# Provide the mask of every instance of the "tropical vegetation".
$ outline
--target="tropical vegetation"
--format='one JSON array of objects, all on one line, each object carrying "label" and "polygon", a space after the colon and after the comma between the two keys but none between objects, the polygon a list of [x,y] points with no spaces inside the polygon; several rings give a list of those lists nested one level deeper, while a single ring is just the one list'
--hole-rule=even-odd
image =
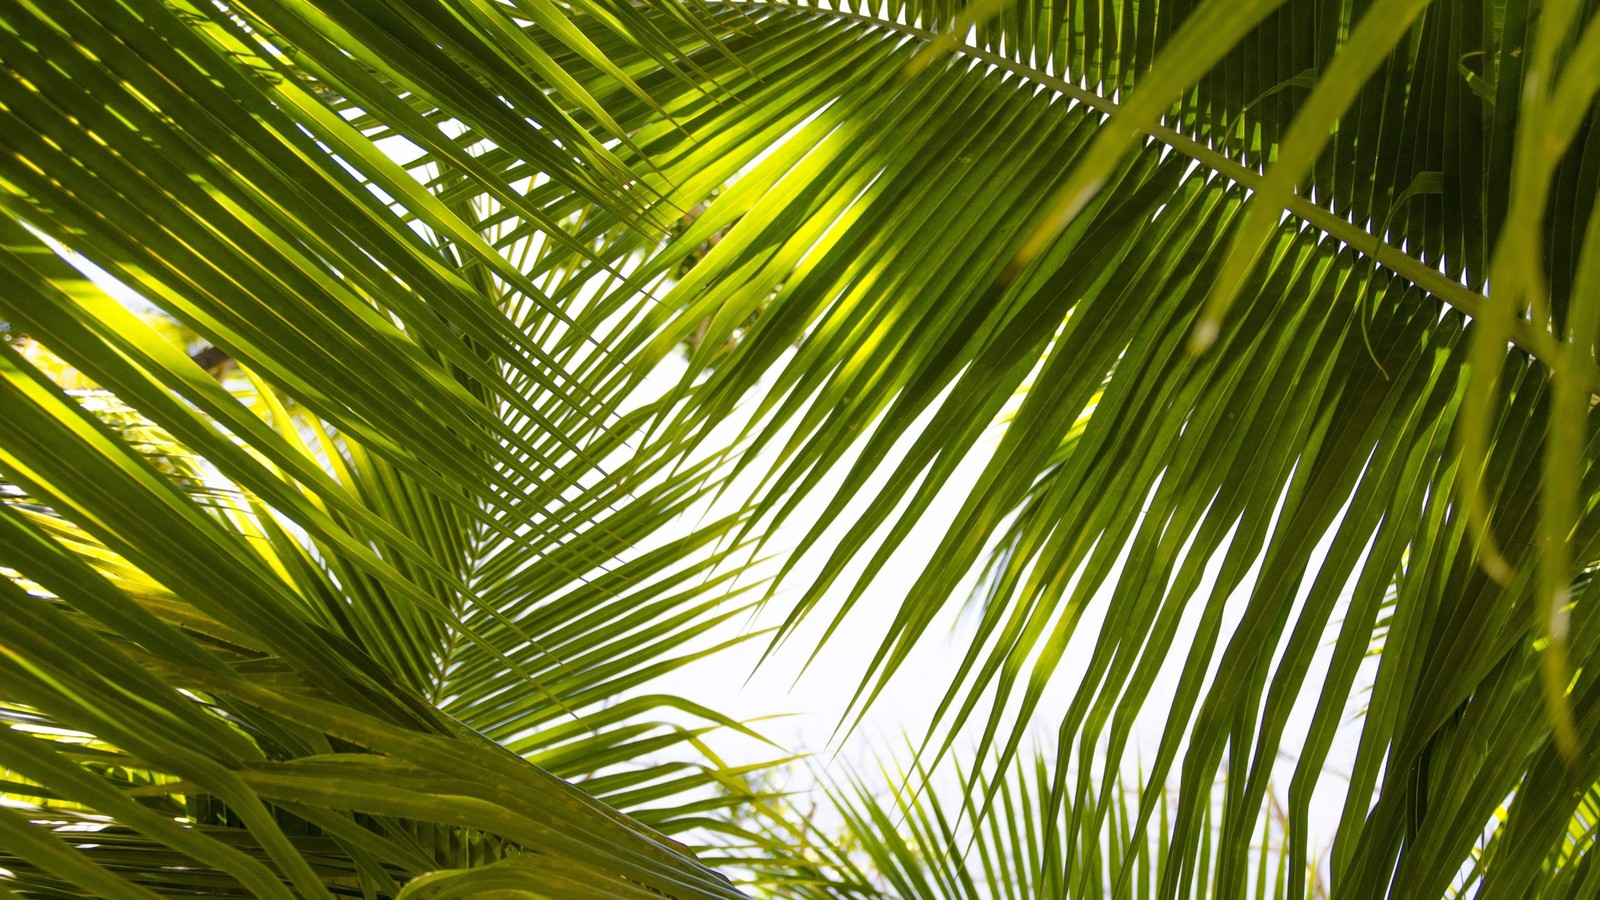
[{"label": "tropical vegetation", "polygon": [[[1593,407],[1600,392],[1599,7],[1589,0],[1071,0],[0,0],[0,840],[0,897],[903,897],[1595,897],[1600,799],[1600,530]],[[964,627],[933,717],[881,771],[834,772],[807,796],[783,789],[791,755],[659,677],[755,640],[778,654],[808,623],[832,639],[868,609],[894,611],[849,705],[846,732],[955,612]],[[914,580],[878,577],[930,522],[938,534]],[[1330,791],[1344,798],[1329,848],[1308,838]],[[1356,729],[1347,771],[1329,762],[1345,725]]]}]

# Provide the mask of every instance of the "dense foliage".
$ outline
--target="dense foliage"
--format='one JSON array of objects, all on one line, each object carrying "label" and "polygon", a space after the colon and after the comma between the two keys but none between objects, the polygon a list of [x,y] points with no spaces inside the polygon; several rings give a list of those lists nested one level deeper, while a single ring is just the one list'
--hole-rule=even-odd
[{"label": "dense foliage", "polygon": [[[762,0],[0,0],[0,719],[0,897],[996,897],[1165,896],[1594,896],[1600,774],[1600,641],[1594,414],[1599,378],[1600,7],[1585,0],[1176,0],[797,3]],[[743,640],[781,641],[812,615],[832,634],[864,603],[898,608],[851,706],[866,710],[944,611],[963,606],[973,627],[906,773],[841,776],[813,801],[775,796],[767,767],[726,763],[707,738],[753,728],[649,685],[661,674]],[[920,521],[944,516],[941,538],[914,584],[875,580]],[[1346,796],[1330,853],[1308,843],[1314,794]],[[781,585],[797,588],[770,635],[730,627]],[[1336,731],[1353,718],[1360,730],[1350,772],[1328,769]],[[1141,712],[1165,721],[1153,751],[1131,737]]]}]

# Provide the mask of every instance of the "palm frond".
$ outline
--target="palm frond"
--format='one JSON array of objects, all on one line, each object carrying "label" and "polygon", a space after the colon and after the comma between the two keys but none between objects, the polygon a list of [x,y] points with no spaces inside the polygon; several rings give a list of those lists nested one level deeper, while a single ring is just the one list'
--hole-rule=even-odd
[{"label": "palm frond", "polygon": [[[1024,856],[1027,888],[1097,883],[1102,861],[1149,859],[1156,894],[1239,896],[1268,882],[1300,897],[1300,879],[1263,875],[1250,848],[1296,705],[1315,707],[1287,796],[1283,873],[1308,867],[1307,817],[1375,628],[1385,629],[1329,875],[1340,893],[1435,897],[1480,876],[1486,892],[1587,884],[1587,854],[1560,849],[1596,780],[1594,569],[1595,217],[1600,20],[1589,1],[1461,7],[1410,2],[996,3],[330,3],[8,3],[0,13],[1,320],[42,342],[206,462],[200,480],[232,499],[206,504],[14,352],[0,348],[0,474],[27,498],[0,509],[15,644],[0,663],[6,699],[222,806],[260,842],[259,862],[203,851],[239,885],[314,893],[351,876],[319,874],[285,814],[346,848],[359,892],[384,893],[424,868],[385,821],[546,851],[547,873],[488,849],[404,889],[418,897],[494,888],[564,892],[668,883],[678,895],[732,890],[663,843],[505,749],[574,779],[665,745],[695,749],[699,726],[646,725],[638,716],[676,708],[708,727],[734,724],[680,701],[605,702],[714,645],[729,586],[776,591],[812,552],[824,560],[773,638],[826,611],[830,634],[882,587],[873,581],[947,488],[966,495],[865,671],[850,715],[867,709],[944,607],[968,602],[977,623],[921,750],[930,769],[975,729],[970,820],[994,853],[1026,846],[990,818],[1016,792],[1032,796],[1061,855]],[[56,259],[59,244],[176,316],[253,380],[244,402]],[[0,824],[37,870],[95,892],[119,877],[31,812]],[[1067,655],[1088,644],[1048,765],[1015,790],[1005,781]],[[672,769],[594,775],[595,792],[660,824],[699,818],[655,803],[680,789]],[[914,846],[883,839],[878,865],[902,889],[960,894],[976,876],[913,866]],[[1133,803],[1118,786],[1140,710],[1159,703],[1167,727]],[[741,578],[786,523],[804,535],[771,586]],[[79,763],[34,737],[53,767],[22,776],[64,796]],[[660,528],[719,495],[732,510],[685,534]],[[688,371],[664,387],[650,373],[683,346]],[[930,813],[912,824],[928,840],[959,827]],[[708,762],[684,786],[733,783]],[[953,481],[974,454],[985,463],[975,485]],[[1161,671],[1177,671],[1177,694],[1155,699]]]},{"label": "palm frond", "polygon": [[[720,146],[705,162],[743,172],[707,202],[690,230],[720,238],[666,297],[682,313],[672,337],[709,320],[693,370],[679,417],[653,434],[664,453],[692,444],[744,397],[754,404],[750,443],[779,461],[751,501],[750,534],[773,533],[820,483],[831,491],[800,547],[825,559],[781,633],[835,596],[830,632],[879,585],[872,580],[971,453],[989,460],[866,670],[855,711],[869,705],[968,574],[987,565],[978,631],[945,699],[928,752],[942,755],[969,721],[1009,759],[1096,593],[1114,597],[1075,697],[1061,717],[1057,792],[1105,797],[1137,715],[1168,658],[1180,667],[1180,686],[1139,816],[1148,820],[1166,777],[1180,777],[1173,852],[1193,860],[1207,786],[1225,766],[1229,788],[1214,889],[1233,895],[1245,885],[1243,845],[1304,686],[1319,706],[1289,799],[1293,866],[1304,866],[1307,810],[1385,593],[1398,593],[1334,861],[1334,881],[1356,891],[1435,895],[1543,747],[1582,747],[1586,589],[1565,585],[1595,560],[1589,415],[1593,341],[1574,331],[1580,361],[1560,358],[1566,311],[1486,324],[1497,298],[1483,296],[1497,227],[1457,207],[1507,210],[1515,160],[1481,155],[1525,127],[1514,99],[1489,106],[1455,70],[1458,48],[1479,47],[1510,70],[1537,22],[1428,8],[1398,52],[1341,42],[1360,9],[1319,16],[1288,4],[1243,38],[1237,60],[1277,38],[1287,54],[1237,83],[1227,63],[1134,122],[1129,156],[1098,156],[1132,75],[1087,73],[1147,25],[1139,10],[1097,36],[1042,27],[1057,8],[1027,4],[987,20],[935,62],[918,55],[953,11],[912,5],[833,9],[745,4],[760,30],[728,42],[764,79],[751,95],[756,109],[804,112],[773,149],[751,142],[741,162]],[[1190,355],[1190,336],[1237,247],[1254,258],[1207,354]],[[1587,110],[1570,106],[1550,173],[1591,199]],[[1103,186],[1061,232],[1037,229],[1055,195],[1100,158]],[[1579,97],[1589,56],[1582,37],[1555,55]],[[1485,508],[1511,576],[1478,568]],[[1157,52],[1196,19],[1161,8],[1150,46]],[[1581,255],[1538,256],[1548,283],[1572,285]],[[1339,123],[1327,141],[1288,145],[1295,118]],[[1338,76],[1324,91],[1272,90],[1309,69]],[[1555,702],[1531,679],[1541,668],[1577,679]],[[1338,649],[1323,673],[1310,667],[1338,613]],[[1489,391],[1476,381],[1488,346],[1503,383]],[[1290,215],[1258,210],[1275,177]],[[1545,717],[1572,704],[1576,744]],[[1571,550],[1552,594],[1552,540]],[[852,527],[835,547],[820,544],[848,509]],[[1288,146],[1300,166],[1275,175],[1270,160]],[[1554,633],[1574,662],[1551,668]],[[1222,617],[1235,590],[1243,600],[1237,625]],[[1555,215],[1539,226],[1555,236],[1574,220]],[[1567,397],[1553,414],[1548,368]],[[1487,415],[1485,438],[1472,444],[1473,418]],[[1465,503],[1481,478],[1489,505]]]},{"label": "palm frond", "polygon": [[[1034,752],[1014,759],[1005,770],[992,773],[993,809],[985,815],[959,785],[970,777],[960,772],[897,771],[888,766],[871,778],[856,773],[826,788],[827,807],[775,821],[768,835],[775,857],[784,846],[800,846],[809,856],[809,865],[784,869],[769,887],[775,896],[799,898],[869,897],[873,898],[989,900],[1077,897],[1153,898],[1167,879],[1181,876],[1200,890],[1215,881],[1220,836],[1214,827],[1225,791],[1213,791],[1198,848],[1198,863],[1169,851],[1167,805],[1161,803],[1157,822],[1139,823],[1139,789],[1116,781],[1108,797],[1092,793],[1066,798],[1052,790],[1054,764],[1045,753]],[[1283,820],[1264,812],[1247,850],[1257,863],[1250,874],[1250,896],[1284,896],[1292,882],[1304,889],[1316,883],[1313,871],[1291,871]],[[1065,844],[1059,839],[1073,820],[1096,806],[1111,810],[1094,834],[1082,834],[1078,844]],[[900,786],[890,793],[881,785]]]},{"label": "palm frond", "polygon": [[[634,177],[572,115],[600,109],[564,72],[496,51],[521,25],[501,6],[443,3],[391,29],[399,9],[262,4],[194,7],[156,2],[112,9],[11,7],[0,20],[6,91],[4,317],[102,387],[107,404],[145,423],[150,435],[116,429],[7,346],[0,364],[7,429],[0,476],[14,488],[0,512],[6,597],[4,696],[43,724],[8,731],[2,764],[18,773],[2,864],[19,890],[38,895],[391,896],[421,873],[527,857],[599,894],[739,895],[663,833],[690,832],[755,799],[742,767],[723,765],[701,742],[708,731],[750,728],[684,700],[640,691],[651,677],[711,652],[710,629],[736,612],[701,582],[719,557],[684,562],[729,529],[725,521],[646,546],[719,470],[715,454],[677,474],[624,482],[608,475],[648,411],[625,408],[626,386],[654,363],[603,341],[653,298],[619,268],[654,225]],[[182,320],[238,366],[226,385],[56,255],[62,246]],[[612,69],[553,7],[524,10],[570,51]],[[671,63],[652,34],[607,17],[636,49]],[[71,837],[84,816],[108,834],[99,845]],[[422,154],[407,164],[382,142],[399,134]],[[598,245],[581,231],[598,217],[612,238]],[[198,463],[180,474],[160,460],[175,454]],[[614,69],[601,80],[639,91]],[[619,279],[628,292],[594,296]],[[574,217],[573,197],[597,211]]]}]

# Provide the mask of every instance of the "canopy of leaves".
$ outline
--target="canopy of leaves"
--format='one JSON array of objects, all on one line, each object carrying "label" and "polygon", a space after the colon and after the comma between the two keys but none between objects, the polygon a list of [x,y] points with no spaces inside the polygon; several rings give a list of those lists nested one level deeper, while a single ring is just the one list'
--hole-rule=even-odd
[{"label": "canopy of leaves", "polygon": [[[765,855],[741,870],[769,893],[951,897],[1306,894],[1317,857],[1308,822],[1339,724],[1358,712],[1362,729],[1325,880],[1349,896],[1591,896],[1600,720],[1594,404],[1600,319],[1599,9],[1590,1],[1313,0],[633,3],[622,0],[0,0],[0,717],[0,892],[34,896],[736,897],[739,891],[693,852]],[[769,639],[828,609],[830,635],[861,602],[898,604],[851,708],[865,711],[943,610],[965,604],[974,621],[897,810],[861,782],[835,792],[850,837],[821,839],[702,740],[749,726],[646,686],[652,677],[718,649],[731,619],[771,595],[760,559],[783,525],[801,536],[772,589],[810,552],[825,558]],[[885,586],[875,577],[949,486],[964,495],[916,582]],[[1090,649],[1063,713],[1040,711],[1080,630]],[[915,791],[923,773],[975,743],[956,793]],[[128,308],[123,291],[160,307],[195,339],[184,347]],[[1152,759],[1130,737],[1147,706],[1166,719]],[[1297,758],[1281,810],[1269,784],[1284,749]],[[1052,730],[1055,746],[1024,754],[1030,724]],[[975,458],[976,484],[952,481]]]}]

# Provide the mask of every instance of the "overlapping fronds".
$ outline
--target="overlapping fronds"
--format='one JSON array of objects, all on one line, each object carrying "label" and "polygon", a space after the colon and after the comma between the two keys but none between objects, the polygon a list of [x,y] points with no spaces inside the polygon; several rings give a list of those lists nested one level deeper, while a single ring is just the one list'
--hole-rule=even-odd
[{"label": "overlapping fronds", "polygon": [[[1097,802],[1092,794],[1066,798],[1052,791],[1053,767],[1045,753],[1022,754],[994,778],[992,813],[980,816],[961,786],[961,772],[944,773],[955,778],[885,769],[869,778],[856,773],[826,788],[827,806],[776,817],[767,837],[777,858],[784,847],[798,848],[807,857],[804,865],[785,865],[773,883],[776,896],[799,898],[853,897],[910,900],[1029,900],[1070,897],[1156,897],[1169,866],[1183,866],[1183,856],[1171,853],[1167,804],[1159,804],[1157,818],[1140,826],[1137,793],[1115,784],[1111,795]],[[1264,812],[1251,842],[1250,896],[1285,897],[1291,882],[1325,893],[1314,871],[1290,872],[1281,811],[1274,805]],[[1223,797],[1219,790],[1213,796],[1195,864],[1187,876],[1198,891],[1212,883],[1220,859],[1213,819]],[[1079,832],[1080,843],[1068,846],[1059,839],[1075,818],[1098,806],[1112,810],[1095,833]]]},{"label": "overlapping fronds", "polygon": [[[1593,12],[1574,6],[1552,37],[1526,10],[1210,4],[1193,12],[1123,6],[1121,16],[1018,3],[989,18],[894,4],[832,9],[749,3],[728,48],[757,73],[737,113],[699,101],[729,143],[702,150],[621,110],[654,156],[701,153],[707,164],[743,174],[712,197],[686,234],[711,246],[666,297],[688,320],[710,322],[679,417],[654,435],[659,445],[682,446],[747,397],[758,410],[747,436],[778,462],[753,498],[752,535],[785,521],[815,485],[830,484],[825,508],[800,545],[827,560],[787,622],[831,604],[837,628],[854,604],[892,592],[902,605],[856,697],[864,709],[971,571],[984,570],[976,639],[955,671],[926,751],[939,757],[968,723],[1009,757],[1071,645],[1090,655],[1059,726],[1057,793],[1104,798],[1162,668],[1180,673],[1139,816],[1148,821],[1169,777],[1184,784],[1173,806],[1173,853],[1193,864],[1212,780],[1229,776],[1213,892],[1234,897],[1246,889],[1244,846],[1282,748],[1298,758],[1287,801],[1293,868],[1306,866],[1309,806],[1358,678],[1375,678],[1330,877],[1354,893],[1441,894],[1506,797],[1508,822],[1555,828],[1596,778],[1585,695],[1593,637],[1588,582],[1571,580],[1597,561],[1589,394],[1596,382],[1582,239],[1595,193],[1590,118]],[[989,460],[918,583],[901,591],[871,581],[970,453]],[[1194,85],[1177,76],[1196,64],[1160,55],[1206,17],[1255,15],[1267,17]],[[1510,231],[1564,251],[1503,256],[1502,267],[1549,290],[1534,299],[1485,294],[1492,245]],[[1519,112],[1524,51],[1541,41],[1563,114]],[[1546,846],[1532,839],[1491,862],[1488,885],[1522,885],[1543,870]],[[1529,165],[1554,208],[1506,224]],[[1385,649],[1374,674],[1359,669],[1386,595],[1394,600]],[[1096,596],[1109,596],[1109,611],[1085,643],[1071,644]],[[1411,29],[1386,45],[1355,44],[1386,17]],[[1551,136],[1538,162],[1509,151],[1527,129]],[[979,22],[975,39],[938,42],[933,27]],[[1305,734],[1288,733],[1290,709],[1307,702],[1317,709]],[[837,546],[815,546],[848,509],[850,532]],[[1163,885],[1165,896],[1192,890],[1178,865]]]},{"label": "overlapping fronds", "polygon": [[[969,602],[976,625],[921,749],[930,768],[967,732],[1010,774],[1031,722],[1055,728],[1053,761],[1023,786],[976,776],[945,824],[912,814],[916,829],[976,835],[996,855],[1018,845],[994,811],[1022,790],[1059,847],[1009,876],[1029,890],[1099,882],[1100,860],[1150,858],[1156,896],[1241,896],[1269,882],[1301,897],[1304,881],[1259,878],[1251,839],[1290,749],[1282,872],[1308,870],[1307,825],[1339,724],[1366,703],[1328,878],[1350,896],[1520,895],[1588,885],[1587,802],[1600,776],[1593,568],[1600,560],[1593,421],[1600,300],[1594,95],[1600,88],[1600,20],[1593,3],[1248,0],[1148,3],[407,2],[8,3],[0,7],[1,320],[45,344],[205,462],[194,479],[229,496],[210,504],[9,351],[2,355],[0,474],[21,491],[0,517],[17,631],[2,662],[7,700],[142,774],[84,781],[117,807],[117,840],[209,840],[209,831],[138,826],[135,796],[215,797],[252,835],[247,859],[188,844],[244,890],[387,892],[426,866],[395,837],[405,821],[453,827],[447,871],[406,888],[414,897],[539,884],[553,897],[671,882],[678,897],[729,889],[661,842],[560,783],[695,735],[638,724],[651,699],[608,707],[735,609],[714,604],[785,522],[822,564],[775,637],[822,609],[837,629],[859,602],[898,602],[899,613],[863,677],[852,713],[867,708],[943,608]],[[178,318],[252,379],[252,408],[56,259],[51,242],[71,249]],[[92,894],[121,875],[32,811],[5,819],[18,856]],[[965,494],[922,576],[887,595],[873,579],[947,487]],[[664,827],[700,817],[649,805],[678,786],[663,773],[594,777],[593,792]],[[1117,786],[1145,708],[1166,722],[1134,802]],[[42,752],[55,793],[94,769],[50,742],[6,731],[16,759]],[[769,462],[704,528],[660,535],[661,525]],[[877,873],[910,891],[922,877],[885,835]],[[688,372],[663,386],[650,373],[685,346]],[[985,463],[974,485],[951,483],[973,455]],[[732,446],[717,431],[736,410],[745,426]],[[806,497],[827,484],[823,513],[805,521]],[[1042,705],[1072,670],[1065,710]],[[514,768],[536,788],[501,797]],[[325,840],[350,856],[316,869]]]},{"label": "overlapping fronds", "polygon": [[[605,146],[627,135],[583,129],[573,116],[605,117],[586,89],[538,54],[525,26],[603,71],[598,80],[639,91],[572,26],[568,9],[482,5],[6,4],[0,11],[0,205],[0,318],[38,354],[0,346],[0,567],[0,692],[9,706],[3,738],[5,890],[31,896],[447,896],[485,879],[551,896],[738,896],[669,835],[716,827],[721,811],[756,799],[742,768],[725,765],[701,743],[709,730],[750,730],[686,699],[649,694],[649,678],[715,650],[714,626],[737,613],[713,544],[730,522],[663,533],[720,475],[719,453],[623,482],[608,473],[628,458],[630,435],[651,413],[628,391],[655,366],[613,335],[657,299],[628,272],[631,256],[660,235],[655,200]],[[593,9],[639,52],[679,64],[633,10]],[[177,346],[124,301],[125,289],[179,319],[204,346]],[[53,352],[92,390],[70,393],[34,362]],[[60,256],[70,252],[107,277],[94,284]],[[705,28],[701,14],[684,9],[680,26]]]}]

